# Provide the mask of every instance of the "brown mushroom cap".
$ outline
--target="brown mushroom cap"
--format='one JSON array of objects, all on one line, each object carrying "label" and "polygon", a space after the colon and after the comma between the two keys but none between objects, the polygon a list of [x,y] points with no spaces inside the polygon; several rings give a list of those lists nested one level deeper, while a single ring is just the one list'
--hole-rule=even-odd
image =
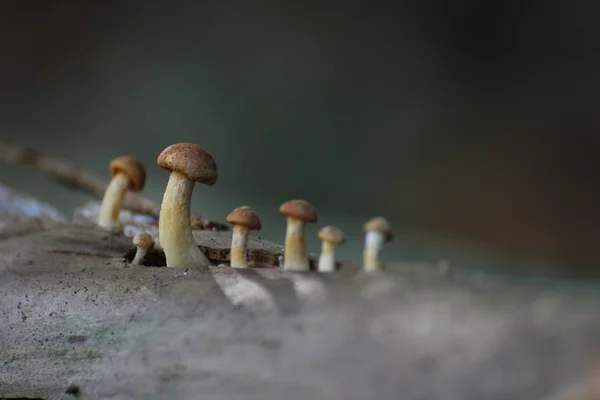
[{"label": "brown mushroom cap", "polygon": [[386,242],[389,242],[393,238],[393,234],[391,228],[391,227],[386,219],[382,217],[375,217],[370,220],[364,224],[363,229],[366,232],[373,231],[377,231],[383,234]]},{"label": "brown mushroom cap", "polygon": [[128,176],[129,180],[128,190],[138,192],[142,191],[145,185],[146,177],[146,172],[143,164],[132,157],[123,156],[113,159],[109,165],[109,171],[113,177],[119,173],[123,173]]},{"label": "brown mushroom cap", "polygon": [[324,241],[330,242],[339,245],[344,243],[345,239],[343,232],[337,228],[330,226],[324,226],[318,233],[318,238]]},{"label": "brown mushroom cap", "polygon": [[142,232],[135,235],[132,241],[134,246],[139,247],[150,247],[153,243],[153,241],[152,236],[145,232]]},{"label": "brown mushroom cap", "polygon": [[216,164],[211,155],[198,145],[190,143],[178,143],[165,148],[158,157],[157,164],[164,169],[171,171],[175,171],[185,175],[189,179],[207,185],[211,185],[215,184],[218,178],[218,172]]},{"label": "brown mushroom cap", "polygon": [[281,205],[279,211],[282,215],[302,220],[306,222],[316,223],[318,219],[315,207],[306,201],[304,200],[299,199],[295,200],[291,200]]},{"label": "brown mushroom cap", "polygon": [[260,230],[262,227],[261,222],[259,218],[256,214],[253,209],[247,206],[243,206],[233,210],[227,217],[226,220],[229,223],[235,225],[241,225],[246,227],[251,230]]}]

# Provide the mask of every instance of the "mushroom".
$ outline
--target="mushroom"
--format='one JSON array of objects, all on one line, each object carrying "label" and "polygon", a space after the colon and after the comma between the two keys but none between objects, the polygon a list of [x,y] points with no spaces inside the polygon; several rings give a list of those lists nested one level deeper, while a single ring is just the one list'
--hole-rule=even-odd
[{"label": "mushroom", "polygon": [[189,143],[180,143],[171,145],[162,151],[157,160],[159,166],[171,172],[164,194],[159,217],[159,239],[165,254],[167,267],[190,267],[194,266],[203,267],[210,265],[209,261],[196,244],[192,232],[190,220],[190,202],[195,182],[211,186],[218,180],[217,166],[210,154],[198,145]]},{"label": "mushroom", "polygon": [[112,178],[104,194],[100,209],[98,221],[98,225],[103,228],[111,230],[120,230],[121,226],[119,222],[119,217],[121,205],[126,190],[130,190],[135,192],[139,192],[144,188],[146,177],[145,167],[138,161],[131,157],[117,157],[110,162],[109,168]]},{"label": "mushroom", "polygon": [[332,226],[325,226],[318,232],[318,238],[322,240],[322,249],[318,264],[318,272],[334,272],[336,267],[335,254],[336,248],[340,245],[344,243],[345,239],[342,231]]},{"label": "mushroom", "polygon": [[384,217],[375,217],[367,222],[362,228],[366,232],[364,254],[364,271],[371,271],[380,270],[382,267],[382,263],[380,259],[380,252],[385,242],[389,242],[393,237],[390,225]]},{"label": "mushroom", "polygon": [[233,210],[226,218],[227,222],[234,225],[232,238],[231,251],[231,267],[238,268],[249,268],[246,253],[247,241],[249,230],[259,230],[262,228],[261,221],[255,213],[253,209],[247,206],[243,206]]},{"label": "mushroom", "polygon": [[284,255],[284,262],[283,269],[290,271],[309,271],[310,269],[305,247],[304,231],[306,222],[317,223],[317,214],[315,208],[310,204],[304,200],[291,200],[281,205],[279,210],[280,214],[287,216],[287,226]]},{"label": "mushroom", "polygon": [[134,265],[140,265],[148,251],[153,245],[153,239],[151,235],[145,232],[142,232],[135,235],[132,240],[133,244],[137,249],[135,256],[131,263]]}]

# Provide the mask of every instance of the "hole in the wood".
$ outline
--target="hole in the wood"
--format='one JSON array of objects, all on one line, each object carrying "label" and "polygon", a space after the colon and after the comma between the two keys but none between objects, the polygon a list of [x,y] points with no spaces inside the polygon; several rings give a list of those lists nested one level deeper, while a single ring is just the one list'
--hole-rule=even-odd
[{"label": "hole in the wood", "polygon": [[[153,248],[149,250],[143,260],[142,265],[152,267],[166,267],[166,261],[165,256],[163,251],[157,250]],[[137,249],[134,247],[129,250],[124,256],[124,260],[128,263],[132,263],[131,262],[135,256]]]},{"label": "hole in the wood", "polygon": [[81,393],[81,389],[76,385],[75,384],[71,384],[66,388],[65,393],[71,395],[78,397],[79,397]]},{"label": "hole in the wood", "polygon": [[[166,259],[163,251],[152,248],[148,251],[141,265],[149,267],[166,267]],[[137,250],[135,247],[129,249],[123,256],[123,261],[129,264],[135,256]],[[311,271],[317,271],[318,258],[311,256],[309,258],[309,263]],[[343,264],[339,260],[336,264],[336,269],[341,269]],[[217,265],[225,262],[218,260],[211,260],[209,260]],[[279,268],[278,262],[276,265],[269,265],[268,268]],[[206,252],[204,249],[203,252],[206,256]],[[225,264],[229,264],[226,261]]]},{"label": "hole in the wood", "polygon": [[0,400],[47,400],[43,398],[19,397],[9,397],[11,398],[4,397],[0,397]]}]

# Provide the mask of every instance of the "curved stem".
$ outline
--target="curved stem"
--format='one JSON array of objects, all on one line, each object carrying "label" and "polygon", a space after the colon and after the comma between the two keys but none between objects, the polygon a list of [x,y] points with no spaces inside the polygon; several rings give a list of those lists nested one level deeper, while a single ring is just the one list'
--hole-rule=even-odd
[{"label": "curved stem", "polygon": [[292,217],[288,217],[285,245],[284,262],[283,269],[291,271],[309,271],[310,269],[305,247],[304,233],[305,229],[305,225],[304,221]]},{"label": "curved stem", "polygon": [[141,265],[144,258],[147,253],[148,249],[149,248],[143,247],[137,247],[137,250],[134,259],[132,260],[132,264],[135,265]]},{"label": "curved stem", "polygon": [[248,268],[247,257],[247,246],[248,228],[244,226],[239,225],[235,225],[233,231],[231,250],[231,267],[238,268]]},{"label": "curved stem", "polygon": [[167,186],[164,193],[159,220],[159,239],[166,257],[167,267],[199,267],[209,266],[210,262],[198,247],[193,237],[190,222],[190,202],[194,186],[194,182],[186,178],[183,174],[172,171]]},{"label": "curved stem", "polygon": [[364,257],[364,271],[374,271],[379,270],[383,267],[380,258],[380,252],[383,246],[384,241],[384,237],[380,232],[376,231],[370,231],[366,233],[365,241],[365,245],[363,257]]},{"label": "curved stem", "polygon": [[101,227],[112,230],[120,228],[119,219],[121,205],[126,191],[129,184],[129,178],[124,173],[119,173],[113,177],[104,194],[100,210],[98,224]]},{"label": "curved stem", "polygon": [[336,246],[332,243],[327,241],[323,241],[321,254],[319,258],[318,269],[319,272],[335,272],[335,254]]}]

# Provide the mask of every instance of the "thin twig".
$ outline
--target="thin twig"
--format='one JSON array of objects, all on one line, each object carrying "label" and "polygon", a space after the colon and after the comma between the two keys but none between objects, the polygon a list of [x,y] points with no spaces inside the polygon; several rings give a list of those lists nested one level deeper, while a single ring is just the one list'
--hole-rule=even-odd
[{"label": "thin twig", "polygon": [[[24,147],[11,143],[0,141],[0,161],[15,165],[24,165],[32,167],[41,172],[50,176],[59,181],[77,189],[81,189],[100,199],[102,198],[107,187],[108,183],[92,173],[85,171],[73,164],[59,158],[44,154],[34,149]],[[158,218],[160,213],[160,204],[136,193],[128,192],[121,207],[136,213],[152,215]],[[222,230],[228,230],[227,225],[211,221],[199,215],[192,215],[191,222],[194,228]]]}]

